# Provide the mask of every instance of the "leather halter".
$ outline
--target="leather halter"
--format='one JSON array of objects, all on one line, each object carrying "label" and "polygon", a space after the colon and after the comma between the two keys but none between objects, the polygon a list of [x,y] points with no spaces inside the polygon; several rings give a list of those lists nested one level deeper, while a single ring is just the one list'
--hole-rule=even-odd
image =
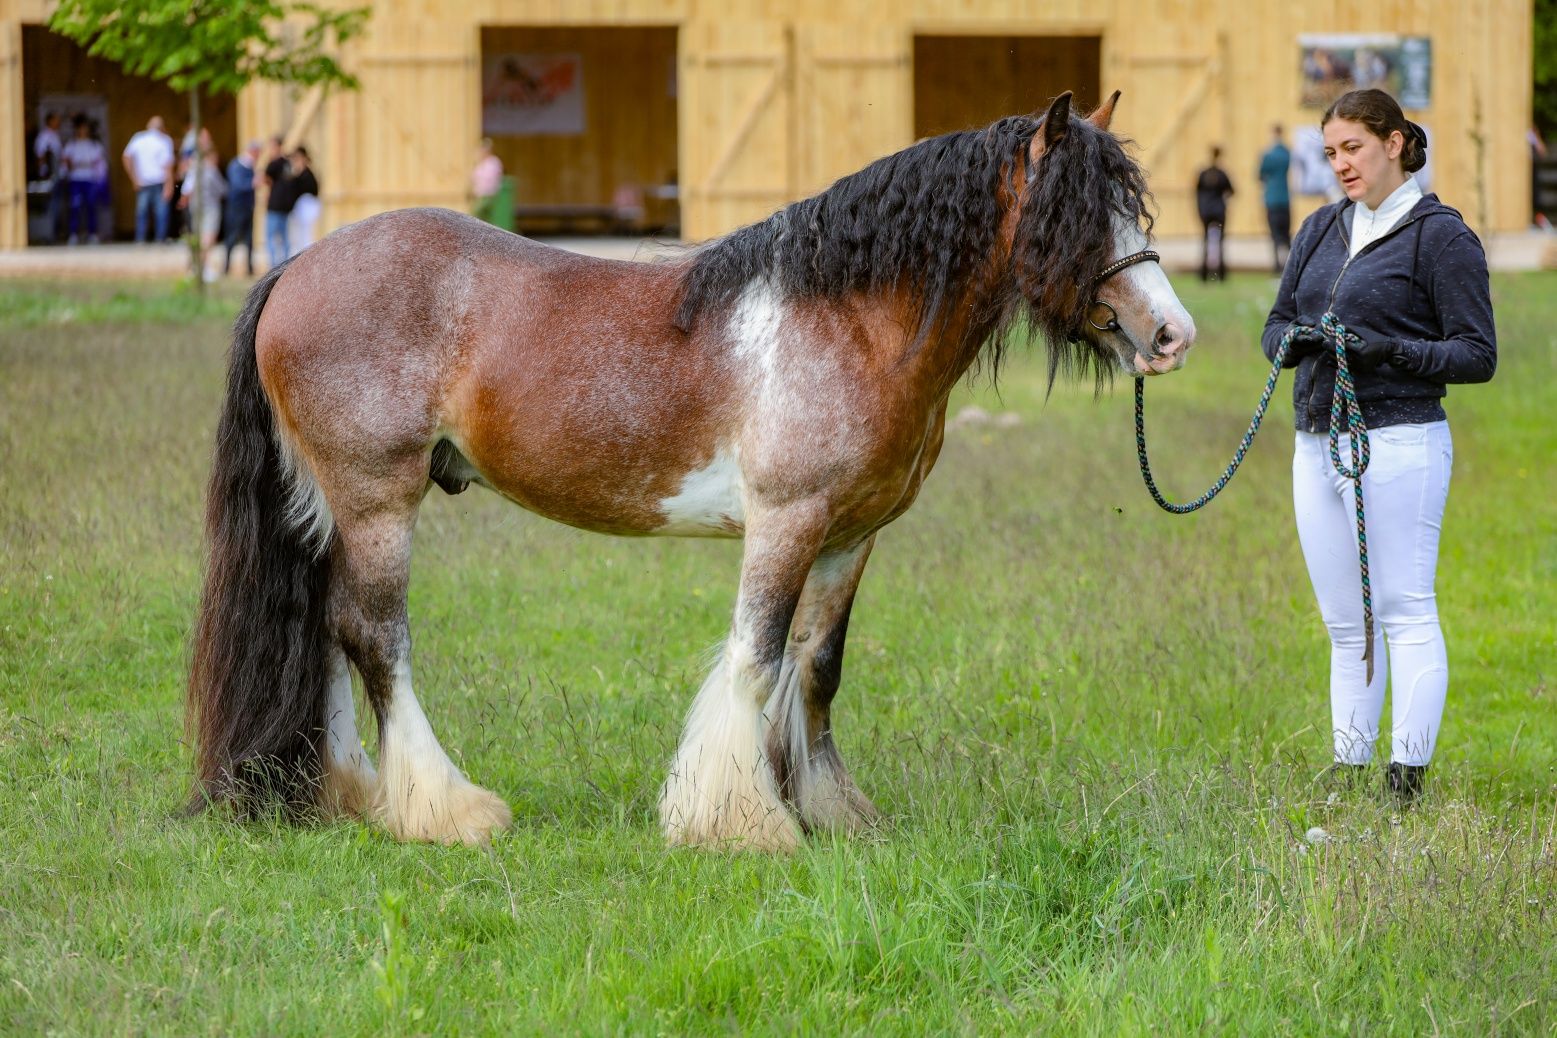
[{"label": "leather halter", "polygon": [[[1123,270],[1140,262],[1153,261],[1160,261],[1160,255],[1152,250],[1146,249],[1121,258],[1103,269],[1092,281],[1092,290],[1095,296],[1096,290],[1111,277]],[[1105,301],[1095,297],[1089,307],[1088,322],[1095,330],[1107,332],[1120,330],[1116,312],[1112,305]],[[1100,306],[1107,308],[1110,316],[1105,324],[1099,324],[1090,316],[1090,309]]]}]

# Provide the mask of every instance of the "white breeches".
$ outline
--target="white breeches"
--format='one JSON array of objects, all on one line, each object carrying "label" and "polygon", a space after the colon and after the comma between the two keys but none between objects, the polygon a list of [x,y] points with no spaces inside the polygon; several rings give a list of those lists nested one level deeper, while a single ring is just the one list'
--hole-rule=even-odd
[{"label": "white breeches", "polygon": [[[1387,683],[1392,691],[1392,760],[1424,766],[1432,757],[1446,698],[1448,672],[1445,645],[1437,613],[1434,585],[1441,528],[1452,466],[1452,442],[1447,422],[1435,423],[1394,425],[1368,431],[1372,459],[1363,479],[1370,577],[1375,617],[1375,679],[1369,685],[1363,660],[1364,632],[1352,481],[1338,474],[1330,460],[1327,434],[1297,432],[1293,466],[1294,504],[1301,547],[1332,646],[1330,676],[1335,760],[1360,765],[1372,759]],[[1341,460],[1350,465],[1347,438],[1341,437]]]}]

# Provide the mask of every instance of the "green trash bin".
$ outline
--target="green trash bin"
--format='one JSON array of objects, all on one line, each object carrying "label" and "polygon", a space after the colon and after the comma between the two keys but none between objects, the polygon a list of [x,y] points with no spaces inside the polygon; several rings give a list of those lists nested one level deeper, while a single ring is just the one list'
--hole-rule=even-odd
[{"label": "green trash bin", "polygon": [[515,231],[515,217],[514,213],[517,191],[516,178],[510,175],[503,175],[497,192],[488,199],[476,201],[474,213],[477,217],[502,229],[511,232]]}]

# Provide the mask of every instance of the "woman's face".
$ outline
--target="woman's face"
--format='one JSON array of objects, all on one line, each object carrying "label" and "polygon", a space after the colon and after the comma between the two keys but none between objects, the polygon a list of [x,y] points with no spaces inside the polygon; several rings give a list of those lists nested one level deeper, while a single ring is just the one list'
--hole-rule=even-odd
[{"label": "woman's face", "polygon": [[1387,140],[1382,140],[1361,123],[1341,118],[1333,118],[1324,127],[1324,149],[1331,166],[1348,198],[1375,208],[1406,180],[1400,157],[1405,143],[1399,131],[1392,132]]}]

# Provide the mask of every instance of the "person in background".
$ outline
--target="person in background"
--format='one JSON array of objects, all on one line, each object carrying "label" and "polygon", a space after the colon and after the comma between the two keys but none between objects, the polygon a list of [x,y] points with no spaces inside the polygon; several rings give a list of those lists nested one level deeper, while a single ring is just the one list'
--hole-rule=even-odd
[{"label": "person in background", "polygon": [[[1373,757],[1386,688],[1392,697],[1393,726],[1386,788],[1404,804],[1419,796],[1434,751],[1448,689],[1448,657],[1436,607],[1435,572],[1454,450],[1442,401],[1448,384],[1482,383],[1494,376],[1497,349],[1487,264],[1481,243],[1456,211],[1421,191],[1412,174],[1426,163],[1427,136],[1386,92],[1370,89],[1347,92],[1333,103],[1322,119],[1326,154],[1348,200],[1326,206],[1303,222],[1261,339],[1270,360],[1290,331],[1294,336],[1284,363],[1294,369],[1296,436],[1292,473],[1297,534],[1331,644],[1329,675],[1334,761],[1328,773],[1350,784]],[[1339,473],[1328,448],[1332,392],[1339,372],[1333,343],[1314,330],[1331,313],[1360,341],[1346,343],[1347,359],[1368,435],[1371,459],[1362,478],[1369,577],[1377,620],[1371,681],[1364,662],[1365,630],[1353,481]],[[1339,454],[1350,456],[1344,432]]]},{"label": "person in background", "polygon": [[260,142],[250,141],[246,148],[229,163],[227,169],[227,191],[225,211],[225,258],[223,268],[224,275],[230,275],[233,251],[240,243],[245,251],[246,275],[252,278],[254,274],[253,253],[253,229],[256,192],[257,165],[261,151]]},{"label": "person in background", "polygon": [[478,218],[489,223],[495,223],[493,208],[501,186],[504,169],[502,162],[493,152],[493,143],[490,138],[483,138],[479,145],[478,158],[471,175],[473,201],[472,214]]},{"label": "person in background", "polygon": [[79,113],[73,120],[74,134],[63,150],[62,161],[70,184],[69,244],[73,245],[82,240],[78,231],[78,222],[87,242],[95,244],[98,240],[97,213],[97,187],[101,169],[107,163],[103,145],[93,138],[89,118]]},{"label": "person in background", "polygon": [[183,195],[187,201],[190,231],[198,236],[199,248],[199,267],[203,281],[210,282],[216,279],[216,272],[210,265],[210,254],[219,234],[227,188],[227,183],[221,174],[218,155],[213,146],[199,157],[199,161],[191,164],[183,185]]},{"label": "person in background", "polygon": [[295,198],[290,185],[290,163],[283,151],[283,141],[279,135],[271,139],[271,156],[264,167],[263,178],[267,191],[265,233],[269,264],[273,268],[281,264],[289,256],[287,223]]},{"label": "person in background", "polygon": [[64,142],[60,135],[60,115],[56,111],[45,114],[44,124],[35,137],[33,150],[37,165],[37,178],[50,184],[50,192],[46,219],[48,231],[45,241],[51,244],[58,240],[60,227],[69,208],[69,181],[63,169],[63,156]]},{"label": "person in background", "polygon": [[1277,123],[1273,128],[1273,143],[1261,157],[1258,174],[1263,186],[1268,225],[1274,248],[1274,272],[1279,275],[1284,268],[1291,244],[1291,219],[1289,178],[1291,155],[1283,140],[1283,127]]},{"label": "person in background", "polygon": [[1227,273],[1225,251],[1225,227],[1228,197],[1234,194],[1234,188],[1227,174],[1220,166],[1221,148],[1214,146],[1211,150],[1210,164],[1197,175],[1196,194],[1198,215],[1203,225],[1203,249],[1200,276],[1202,281],[1209,281],[1214,274],[1217,280],[1225,280]]},{"label": "person in background", "polygon": [[288,223],[288,233],[289,255],[295,255],[313,243],[314,233],[321,209],[318,197],[319,185],[311,166],[307,149],[300,145],[293,153],[290,159],[290,185],[293,197]]},{"label": "person in background", "polygon": [[1549,232],[1553,230],[1553,225],[1541,207],[1540,174],[1540,162],[1548,157],[1549,151],[1545,141],[1537,126],[1532,124],[1527,134],[1527,141],[1531,150],[1531,162],[1532,222],[1534,227],[1540,230]]},{"label": "person in background", "polygon": [[136,193],[135,242],[146,242],[149,223],[154,215],[154,242],[167,238],[173,189],[173,170],[175,157],[172,139],[164,132],[162,118],[154,115],[148,122],[146,129],[133,135],[122,153],[122,160]]}]

